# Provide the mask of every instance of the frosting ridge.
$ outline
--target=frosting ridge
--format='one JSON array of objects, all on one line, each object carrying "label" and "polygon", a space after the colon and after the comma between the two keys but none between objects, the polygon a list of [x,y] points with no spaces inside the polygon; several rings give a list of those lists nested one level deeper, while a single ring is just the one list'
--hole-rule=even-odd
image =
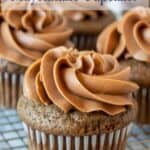
[{"label": "frosting ridge", "polygon": [[102,53],[107,54],[111,54],[117,58],[118,58],[122,57],[127,58],[131,57],[140,61],[150,62],[150,13],[150,9],[141,7],[139,7],[133,9],[125,14],[119,21],[115,22],[107,27],[106,28],[99,36],[97,42],[97,50]]},{"label": "frosting ridge", "polygon": [[[72,33],[72,29],[68,28],[66,19],[58,14],[56,12],[47,10],[41,7],[41,8],[30,10],[14,10],[14,6],[9,6],[9,10],[2,10],[1,15],[2,13],[3,20],[0,25],[0,40],[1,44],[0,51],[0,56],[8,60],[23,66],[27,66],[31,64],[34,60],[38,59],[50,48],[57,47],[55,46],[65,45],[69,38]],[[24,7],[24,5],[15,5],[19,7]]]},{"label": "frosting ridge", "polygon": [[[48,105],[52,103],[56,105],[65,112],[75,109],[84,112],[102,111],[110,115],[114,115],[125,111],[127,106],[131,106],[132,108],[133,103],[131,93],[138,89],[137,85],[129,81],[130,68],[126,68],[121,70],[119,65],[116,59],[109,55],[101,55],[93,51],[89,51],[79,52],[73,49],[68,49],[65,47],[57,47],[46,52],[40,60],[38,60],[30,66],[25,74],[24,83],[24,96],[30,99],[38,101],[46,105]],[[114,88],[111,88],[113,84]]]}]

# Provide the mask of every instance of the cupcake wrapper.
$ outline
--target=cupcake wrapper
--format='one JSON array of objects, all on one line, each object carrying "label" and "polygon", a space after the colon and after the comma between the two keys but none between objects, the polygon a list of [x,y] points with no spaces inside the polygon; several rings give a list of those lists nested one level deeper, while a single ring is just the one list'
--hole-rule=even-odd
[{"label": "cupcake wrapper", "polygon": [[22,94],[22,87],[23,75],[21,74],[12,73],[4,72],[0,72],[0,107],[12,108],[16,108],[17,102],[19,98]]},{"label": "cupcake wrapper", "polygon": [[134,96],[138,103],[138,109],[137,122],[140,124],[150,124],[150,114],[149,116],[150,112],[150,88],[146,88],[142,87],[135,93],[134,92]]},{"label": "cupcake wrapper", "polygon": [[28,135],[29,149],[32,150],[117,150],[123,150],[125,147],[126,139],[128,134],[131,127],[131,125],[129,125],[125,127],[122,129],[109,133],[97,135],[87,136],[76,137],[70,136],[57,136],[50,134],[46,134],[44,133],[29,127],[24,123],[25,130],[27,131]]},{"label": "cupcake wrapper", "polygon": [[71,38],[72,42],[76,45],[74,46],[80,50],[85,50],[83,49],[88,50],[92,50],[90,49],[95,50],[96,48],[96,39],[97,35],[86,35],[82,34],[84,35],[73,35]]}]

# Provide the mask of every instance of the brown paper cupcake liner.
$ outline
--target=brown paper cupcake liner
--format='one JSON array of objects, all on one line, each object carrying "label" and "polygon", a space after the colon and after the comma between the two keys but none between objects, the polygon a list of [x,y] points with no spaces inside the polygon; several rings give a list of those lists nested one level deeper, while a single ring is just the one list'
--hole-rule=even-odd
[{"label": "brown paper cupcake liner", "polygon": [[0,107],[11,108],[16,108],[17,104],[17,102],[19,98],[22,94],[22,86],[23,78],[23,74],[10,73],[6,72],[0,72]]},{"label": "brown paper cupcake liner", "polygon": [[137,101],[138,105],[138,109],[137,122],[140,124],[150,124],[150,114],[149,116],[150,112],[150,88],[142,87],[134,94],[134,96]]},{"label": "brown paper cupcake liner", "polygon": [[128,125],[125,127],[116,131],[109,133],[105,133],[98,135],[83,136],[79,137],[75,136],[58,136],[50,134],[47,134],[38,130],[36,130],[30,127],[24,123],[24,127],[28,134],[28,139],[29,149],[32,150],[124,150],[128,133],[131,128],[131,125]]},{"label": "brown paper cupcake liner", "polygon": [[74,46],[80,50],[95,50],[96,48],[96,41],[97,35],[96,34],[92,35],[87,35],[89,34],[85,35],[87,34],[79,35],[81,34],[75,34],[77,35],[73,35],[71,38],[72,42],[76,45]]}]

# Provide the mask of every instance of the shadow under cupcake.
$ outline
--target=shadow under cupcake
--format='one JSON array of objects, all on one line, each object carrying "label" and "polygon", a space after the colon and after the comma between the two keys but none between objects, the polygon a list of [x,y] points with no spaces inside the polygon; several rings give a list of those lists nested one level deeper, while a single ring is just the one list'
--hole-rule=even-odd
[{"label": "shadow under cupcake", "polygon": [[135,118],[137,110],[136,102],[132,97],[132,92],[138,89],[137,85],[129,81],[130,68],[121,69],[116,59],[110,55],[101,55],[93,51],[78,52],[77,50],[69,49],[62,47],[57,47],[47,52],[43,55],[42,59],[35,62],[27,69],[24,79],[23,92],[23,96],[19,99],[17,110],[20,117],[24,124],[25,130],[28,135],[29,149],[49,150],[53,149],[58,150],[62,149],[65,150],[89,150],[109,150],[124,150],[128,133],[130,128],[130,124]]}]

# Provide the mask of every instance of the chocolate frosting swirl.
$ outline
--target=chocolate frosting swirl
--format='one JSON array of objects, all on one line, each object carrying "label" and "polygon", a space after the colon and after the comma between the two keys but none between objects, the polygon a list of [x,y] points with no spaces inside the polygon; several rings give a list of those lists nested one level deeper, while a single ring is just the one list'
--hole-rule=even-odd
[{"label": "chocolate frosting swirl", "polygon": [[[0,57],[2,57],[12,62],[23,66],[27,66],[29,65],[35,60],[41,57],[43,53],[49,49],[58,46],[66,44],[66,43],[72,32],[72,29],[68,28],[67,25],[66,19],[55,12],[46,10],[42,8],[38,7],[40,8],[33,10],[14,10],[14,6],[9,6],[9,10],[3,10],[2,12],[2,16],[4,20],[0,25]],[[16,5],[16,6],[20,7],[24,7],[21,5]]]},{"label": "chocolate frosting swirl", "polygon": [[125,111],[127,106],[132,106],[133,104],[131,93],[137,89],[139,89],[137,85],[129,81],[130,68],[126,68],[121,70],[119,65],[116,59],[110,55],[101,55],[93,51],[89,51],[79,52],[75,50],[70,49],[70,50],[64,47],[58,47],[48,51],[43,55],[42,59],[37,61],[30,66],[27,70],[25,74],[24,83],[23,90],[24,88],[24,96],[30,99],[38,101],[46,105],[48,105],[52,103],[56,105],[65,112],[75,109],[84,112],[102,111],[110,115],[115,115]]},{"label": "chocolate frosting swirl", "polygon": [[122,18],[122,19],[117,22],[115,22],[107,27],[99,36],[97,42],[97,50],[102,53],[105,54],[111,54],[118,58],[122,57],[127,58],[131,57],[135,59],[140,61],[144,61],[150,63],[150,9],[142,8],[144,7],[138,7],[140,8],[135,8],[132,10],[126,13]]}]

